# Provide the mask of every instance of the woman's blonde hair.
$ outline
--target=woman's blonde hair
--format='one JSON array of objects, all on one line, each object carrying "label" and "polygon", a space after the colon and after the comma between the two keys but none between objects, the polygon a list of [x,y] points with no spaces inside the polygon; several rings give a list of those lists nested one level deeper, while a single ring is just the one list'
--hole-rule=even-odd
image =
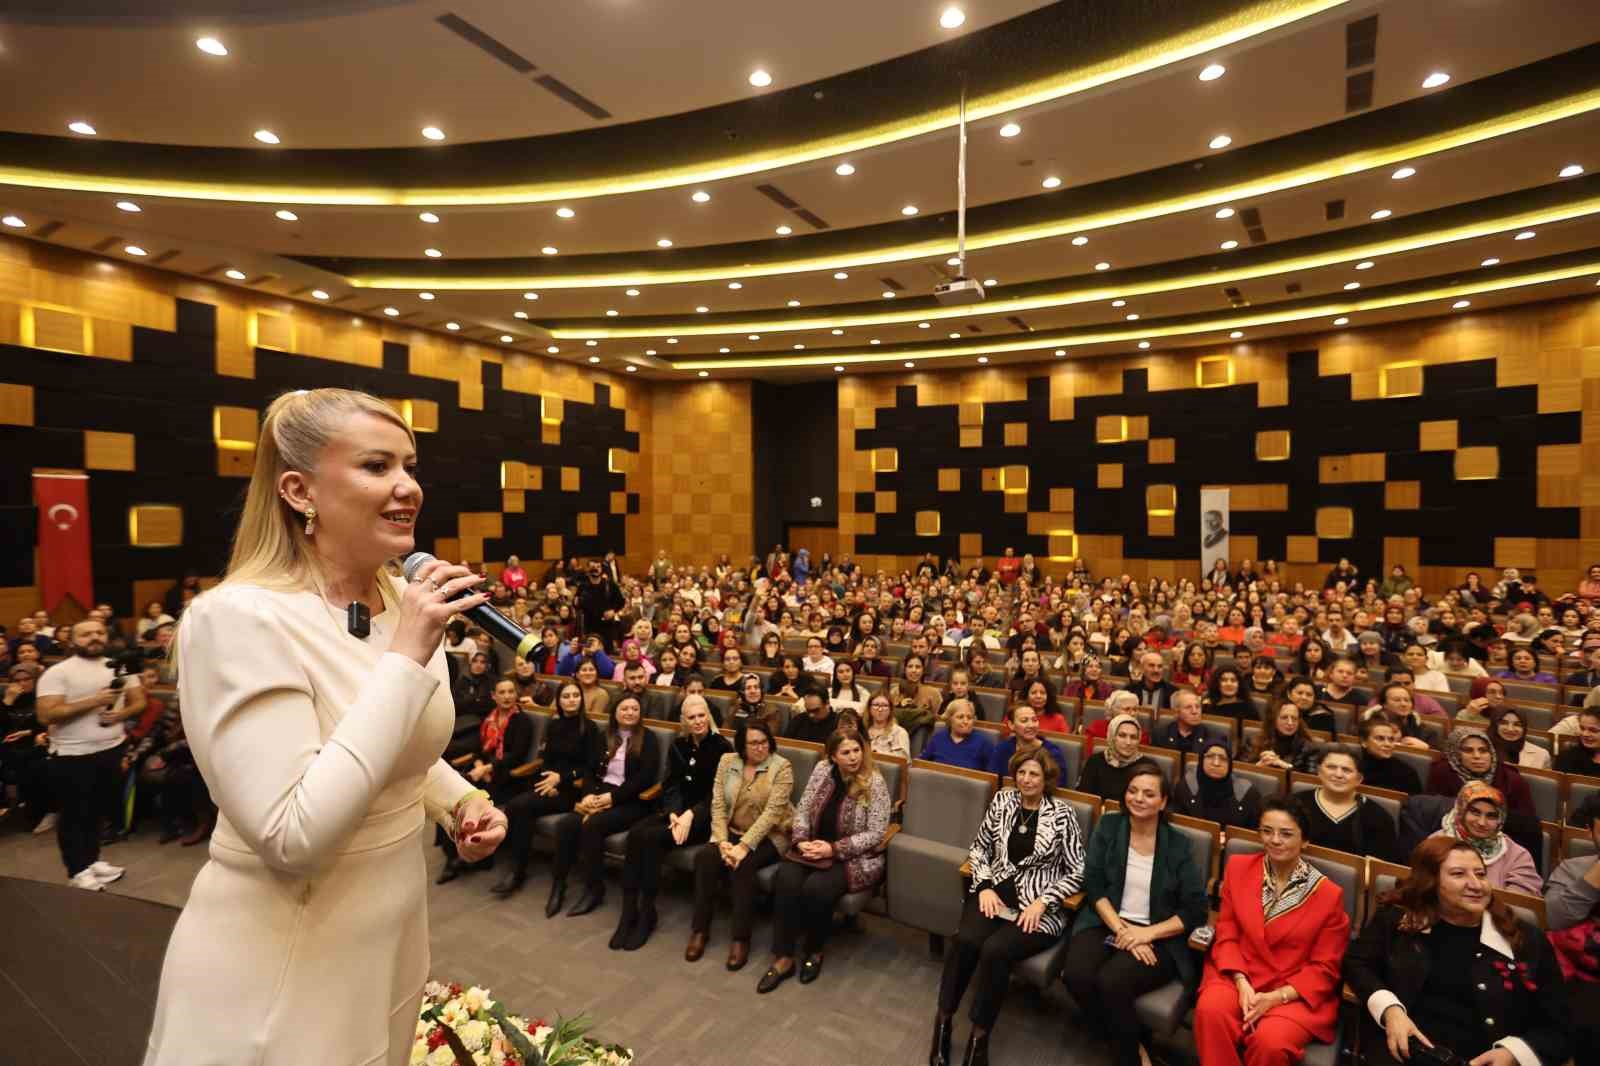
[{"label": "woman's blonde hair", "polygon": [[[276,398],[265,413],[256,447],[255,463],[225,574],[218,587],[233,584],[252,584],[274,589],[323,589],[324,573],[312,537],[305,534],[305,518],[279,496],[278,483],[282,474],[292,470],[310,473],[324,450],[345,428],[350,418],[363,413],[387,420],[403,430],[414,450],[415,434],[400,415],[384,401],[363,392],[335,387],[288,392]],[[376,586],[387,607],[395,606],[392,587],[380,567]],[[175,635],[172,644],[173,672],[179,645]]]}]

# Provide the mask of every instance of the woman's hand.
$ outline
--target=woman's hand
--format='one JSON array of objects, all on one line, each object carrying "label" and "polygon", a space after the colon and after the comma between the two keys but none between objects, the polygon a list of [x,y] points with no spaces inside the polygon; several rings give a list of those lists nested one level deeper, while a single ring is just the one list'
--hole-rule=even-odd
[{"label": "woman's hand", "polygon": [[452,616],[488,602],[487,594],[475,593],[453,602],[449,599],[457,593],[480,584],[484,579],[464,566],[449,564],[436,559],[420,568],[401,596],[398,622],[390,650],[406,656],[425,667],[442,642],[445,624]]},{"label": "woman's hand", "polygon": [[1468,1066],[1517,1066],[1517,1060],[1511,1052],[1503,1048],[1494,1048],[1468,1061]]},{"label": "woman's hand", "polygon": [[1241,974],[1235,974],[1235,982],[1242,1017],[1249,1019],[1257,994],[1248,980]]},{"label": "woman's hand", "polygon": [[555,771],[546,771],[535,785],[535,793],[541,796],[551,796],[557,792],[560,781],[560,774]]},{"label": "woman's hand", "polygon": [[675,845],[682,846],[688,838],[694,821],[694,810],[686,810],[680,814],[669,816],[670,831]]},{"label": "woman's hand", "polygon": [[1024,933],[1033,933],[1037,931],[1046,908],[1046,902],[1041,898],[1034,901],[1024,908],[1018,917],[1017,924]]},{"label": "woman's hand", "polygon": [[1148,933],[1148,928],[1125,922],[1116,934],[1116,947],[1121,950],[1131,951],[1136,947],[1148,944],[1151,939]]},{"label": "woman's hand", "polygon": [[1003,901],[993,889],[985,888],[979,892],[978,901],[980,912],[986,918],[995,918],[1003,907]]},{"label": "woman's hand", "polygon": [[1148,966],[1157,966],[1157,958],[1154,948],[1148,944],[1139,944],[1128,950],[1130,954],[1141,963]]},{"label": "woman's hand", "polygon": [[505,837],[508,820],[503,812],[482,796],[475,796],[465,804],[459,818],[456,837],[456,847],[461,860],[468,863],[478,862],[493,854]]},{"label": "woman's hand", "polygon": [[1403,737],[1400,742],[1400,746],[1413,749],[1425,751],[1430,751],[1427,741],[1419,737]]},{"label": "woman's hand", "polygon": [[742,843],[723,845],[723,857],[726,864],[730,869],[736,869],[749,854],[749,849]]},{"label": "woman's hand", "polygon": [[535,704],[531,696],[521,696],[518,701],[521,709],[530,711],[535,709]]},{"label": "woman's hand", "polygon": [[1403,1006],[1396,1004],[1385,1011],[1383,1019],[1387,1045],[1390,1055],[1400,1061],[1409,1061],[1411,1037],[1414,1037],[1425,1046],[1430,1048],[1434,1046],[1414,1024]]}]

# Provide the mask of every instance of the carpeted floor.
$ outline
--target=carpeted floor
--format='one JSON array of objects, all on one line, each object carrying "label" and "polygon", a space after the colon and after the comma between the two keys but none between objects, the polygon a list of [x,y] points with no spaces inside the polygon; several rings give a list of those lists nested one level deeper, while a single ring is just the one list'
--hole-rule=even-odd
[{"label": "carpeted floor", "polygon": [[[663,892],[660,930],[644,950],[612,953],[606,945],[617,921],[615,871],[607,906],[583,918],[542,916],[550,878],[538,859],[522,894],[504,902],[487,892],[496,874],[480,872],[429,890],[434,976],[488,986],[516,1012],[545,1017],[589,1011],[601,1024],[600,1035],[634,1048],[640,1066],[901,1066],[925,1061],[940,969],[923,934],[876,916],[863,916],[860,931],[841,930],[830,945],[824,974],[809,987],[792,980],[764,998],[753,991],[768,958],[770,923],[759,918],[750,965],[736,975],[725,971],[726,922],[719,919],[705,958],[693,965],[683,962],[689,907],[687,882],[670,880]],[[35,837],[9,830],[0,835],[0,876],[46,882],[45,886],[0,882],[0,1005],[0,1066],[41,1066],[54,1063],[135,1066],[141,1061],[165,944],[177,912],[138,901],[182,907],[206,849],[157,846],[150,832],[107,849],[104,858],[129,870],[106,894],[67,889],[53,835]],[[1019,985],[1008,1002],[991,1050],[995,1064],[1102,1066],[1110,1056],[1070,1021],[1070,1010],[1053,996],[1041,1000]],[[430,872],[442,864],[436,849],[428,848]],[[958,1049],[968,1029],[963,1016],[957,1027]],[[24,1004],[20,1020],[8,1005]]]}]

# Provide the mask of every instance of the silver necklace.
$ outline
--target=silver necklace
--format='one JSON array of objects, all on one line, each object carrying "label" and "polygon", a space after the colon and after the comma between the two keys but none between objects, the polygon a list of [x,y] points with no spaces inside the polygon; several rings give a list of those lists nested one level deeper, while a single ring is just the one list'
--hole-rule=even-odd
[{"label": "silver necklace", "polygon": [[1036,808],[1029,812],[1025,807],[1019,817],[1016,831],[1020,834],[1025,835],[1029,833],[1031,828],[1037,825],[1040,808]]}]

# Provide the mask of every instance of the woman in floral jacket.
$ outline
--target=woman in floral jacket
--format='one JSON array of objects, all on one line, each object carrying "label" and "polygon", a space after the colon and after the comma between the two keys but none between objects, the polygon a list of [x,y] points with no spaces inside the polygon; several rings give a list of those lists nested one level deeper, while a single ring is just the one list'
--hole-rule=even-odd
[{"label": "woman in floral jacket", "polygon": [[808,984],[820,974],[835,905],[847,893],[869,890],[883,879],[886,861],[880,850],[888,830],[891,804],[886,782],[873,766],[872,754],[856,734],[837,730],[826,743],[827,759],[817,763],[796,808],[791,837],[793,845],[778,870],[775,888],[774,961],[758,983],[758,993],[770,992],[795,972],[796,945],[807,949],[799,979]]}]

